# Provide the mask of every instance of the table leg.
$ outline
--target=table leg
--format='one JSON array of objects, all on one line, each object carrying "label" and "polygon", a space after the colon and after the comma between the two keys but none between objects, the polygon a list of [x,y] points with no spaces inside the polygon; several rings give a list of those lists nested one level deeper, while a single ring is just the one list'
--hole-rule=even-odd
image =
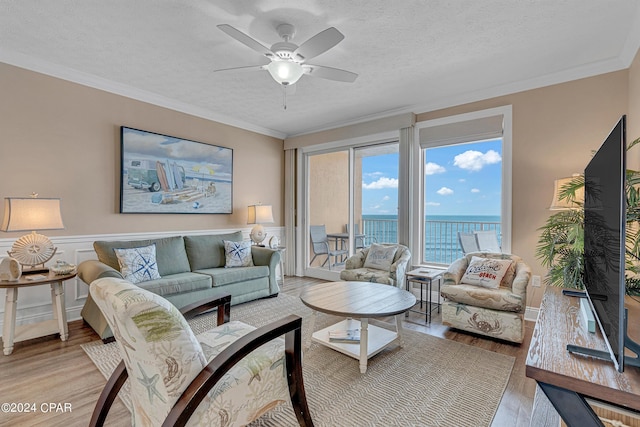
[{"label": "table leg", "polygon": [[366,373],[367,368],[368,354],[368,318],[361,318],[360,321],[361,325],[360,338],[360,356],[359,361],[360,371],[362,374]]},{"label": "table leg", "polygon": [[427,287],[427,298],[426,302],[427,318],[427,324],[431,324],[432,314],[432,280],[430,279],[426,285]]},{"label": "table leg", "polygon": [[64,287],[63,282],[51,282],[51,290],[53,318],[56,319],[58,324],[58,328],[60,332],[60,337],[62,341],[66,341],[68,338],[68,328],[64,297]]},{"label": "table leg", "polygon": [[[310,318],[309,325],[309,329],[312,336],[313,334],[315,329],[315,325],[317,316],[317,311],[313,310],[312,312],[312,316]],[[311,347],[312,338],[310,337],[308,341],[305,344],[305,349],[307,350]]]},{"label": "table leg", "polygon": [[538,384],[568,427],[603,427],[604,425],[582,396],[573,391],[562,388],[538,381]]},{"label": "table leg", "polygon": [[404,343],[403,336],[402,332],[403,332],[402,320],[401,315],[397,315],[395,316],[396,320],[396,325],[397,337],[399,344],[400,348],[404,347]]},{"label": "table leg", "polygon": [[15,331],[16,315],[16,311],[18,292],[18,288],[7,288],[6,290],[5,311],[4,316],[3,333],[2,337],[3,341],[3,349],[4,355],[9,355],[12,353],[14,345],[13,344]]}]

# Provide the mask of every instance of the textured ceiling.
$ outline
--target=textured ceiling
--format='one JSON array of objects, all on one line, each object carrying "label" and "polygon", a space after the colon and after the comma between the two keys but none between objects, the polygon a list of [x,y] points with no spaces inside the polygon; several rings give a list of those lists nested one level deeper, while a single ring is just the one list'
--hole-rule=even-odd
[{"label": "textured ceiling", "polygon": [[[640,46],[640,9],[636,0],[357,0],[258,0],[56,0],[0,0],[0,61],[278,137],[284,137],[405,111],[424,111],[627,68]],[[251,73],[213,73],[217,69],[268,63],[267,59],[223,33],[215,25],[228,23],[268,46],[280,40],[274,28],[281,22],[292,23],[297,29],[293,42],[300,44],[327,27],[334,26],[346,36],[337,46],[309,62],[344,69],[360,74],[355,83],[342,83],[304,75],[287,98],[287,110],[283,110],[283,90],[264,70]]]}]

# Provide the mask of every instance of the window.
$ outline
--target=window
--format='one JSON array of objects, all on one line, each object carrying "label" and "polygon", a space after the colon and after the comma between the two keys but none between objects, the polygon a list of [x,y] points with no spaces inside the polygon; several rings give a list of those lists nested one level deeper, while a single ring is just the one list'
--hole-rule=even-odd
[{"label": "window", "polygon": [[458,239],[458,232],[471,232],[475,230],[495,230],[503,252],[510,252],[511,198],[511,107],[503,107],[494,109],[418,123],[416,127],[417,150],[414,161],[420,176],[420,185],[412,192],[418,201],[414,207],[413,235],[418,236],[412,244],[415,263],[447,265],[462,255]]}]

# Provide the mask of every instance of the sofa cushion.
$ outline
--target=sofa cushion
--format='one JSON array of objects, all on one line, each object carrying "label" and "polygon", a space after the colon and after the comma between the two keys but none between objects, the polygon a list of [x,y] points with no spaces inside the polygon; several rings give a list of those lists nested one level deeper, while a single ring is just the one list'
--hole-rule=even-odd
[{"label": "sofa cushion", "polygon": [[223,240],[238,242],[243,240],[242,232],[239,231],[231,233],[208,235],[184,236],[184,242],[186,251],[190,265],[191,271],[213,268],[224,267],[226,262]]},{"label": "sofa cushion", "polygon": [[180,273],[163,277],[160,279],[138,283],[138,286],[157,294],[163,296],[206,289],[210,289],[212,286],[212,281],[210,276],[202,274],[190,273]]},{"label": "sofa cushion", "polygon": [[214,287],[222,286],[239,282],[262,278],[269,276],[270,271],[268,266],[252,266],[254,267],[231,268],[223,268],[225,267],[218,268],[198,270],[197,273],[206,274],[211,276]]},{"label": "sofa cushion", "polygon": [[182,236],[174,236],[165,238],[128,241],[96,241],[93,245],[99,260],[103,263],[119,271],[120,267],[114,249],[119,248],[125,249],[130,248],[147,246],[156,243],[156,259],[160,276],[164,276],[191,271],[185,248],[184,240]]},{"label": "sofa cushion", "polygon": [[153,244],[148,246],[133,248],[122,249],[118,248],[114,249],[119,262],[120,270],[124,278],[134,284],[151,280],[160,279],[161,277],[158,271],[156,259],[156,245]]}]

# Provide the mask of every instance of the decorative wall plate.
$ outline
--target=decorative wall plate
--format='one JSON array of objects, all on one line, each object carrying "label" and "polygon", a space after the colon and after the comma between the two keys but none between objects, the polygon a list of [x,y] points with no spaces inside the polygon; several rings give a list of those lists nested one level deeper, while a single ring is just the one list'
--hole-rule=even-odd
[{"label": "decorative wall plate", "polygon": [[52,258],[56,250],[53,245],[53,243],[45,236],[34,232],[21,237],[14,243],[10,252],[11,256],[15,258],[19,263],[25,266],[34,266],[43,264]]},{"label": "decorative wall plate", "polygon": [[277,236],[272,236],[269,241],[269,247],[273,249],[277,248],[279,245],[279,240]]}]

